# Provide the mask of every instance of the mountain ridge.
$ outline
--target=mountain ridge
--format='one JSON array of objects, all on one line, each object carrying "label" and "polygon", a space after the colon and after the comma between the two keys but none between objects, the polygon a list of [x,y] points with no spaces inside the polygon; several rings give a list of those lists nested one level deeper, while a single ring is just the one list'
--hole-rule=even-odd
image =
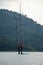
[{"label": "mountain ridge", "polygon": [[[23,41],[24,41],[25,48],[23,49],[26,51],[35,51],[33,50],[38,51],[43,51],[43,26],[41,26],[41,25],[36,23],[33,19],[29,18],[22,14],[21,15],[21,21],[19,21],[20,17],[20,14],[18,13],[7,10],[3,9],[0,9],[0,51],[13,51],[17,50],[16,45],[17,44],[16,41],[16,35],[17,37],[16,31],[17,21],[19,24],[19,29],[17,30],[21,29]],[[18,35],[20,36],[19,33]]]}]

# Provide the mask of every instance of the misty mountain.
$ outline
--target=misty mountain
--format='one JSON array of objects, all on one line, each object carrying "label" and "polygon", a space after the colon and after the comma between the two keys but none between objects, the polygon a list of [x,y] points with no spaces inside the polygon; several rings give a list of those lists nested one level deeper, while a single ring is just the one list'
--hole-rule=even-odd
[{"label": "misty mountain", "polygon": [[[21,40],[20,36],[23,36],[22,37],[23,41],[23,42],[25,46],[24,50],[27,51],[43,51],[43,26],[42,26],[36,22],[32,19],[27,17],[26,15],[20,14],[16,12],[9,11],[4,9],[0,9],[0,51],[16,51],[17,49],[17,40],[16,42],[17,38],[18,35],[19,39],[19,42]],[[17,31],[15,30],[17,30],[18,27],[18,34]],[[20,34],[20,31],[19,30],[21,30],[21,35]],[[17,28],[17,24],[18,22],[18,26]],[[20,16],[21,16],[21,17],[20,18]]]}]

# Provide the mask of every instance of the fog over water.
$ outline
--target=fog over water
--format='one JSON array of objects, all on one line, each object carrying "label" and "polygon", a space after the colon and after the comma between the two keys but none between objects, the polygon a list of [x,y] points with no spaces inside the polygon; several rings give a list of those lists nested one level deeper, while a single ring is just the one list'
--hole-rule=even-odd
[{"label": "fog over water", "polygon": [[16,52],[0,52],[0,65],[43,65],[43,52],[23,52],[23,54],[22,55],[18,55],[18,53]]}]

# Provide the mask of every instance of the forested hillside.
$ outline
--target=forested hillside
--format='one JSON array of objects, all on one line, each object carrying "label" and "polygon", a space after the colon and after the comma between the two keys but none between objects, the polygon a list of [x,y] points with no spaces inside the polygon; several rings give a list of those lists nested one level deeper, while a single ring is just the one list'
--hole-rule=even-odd
[{"label": "forested hillside", "polygon": [[[43,51],[43,26],[41,26],[41,25],[36,23],[33,19],[29,18],[22,14],[21,17],[21,21],[19,21],[20,17],[20,14],[16,12],[9,11],[4,9],[0,9],[0,51],[16,51],[17,49],[17,41],[16,43],[17,35],[16,30],[17,24],[18,21],[19,25],[19,29],[21,29],[21,31],[23,42],[25,46],[24,51]],[[18,36],[19,36],[19,35],[18,34]]]}]

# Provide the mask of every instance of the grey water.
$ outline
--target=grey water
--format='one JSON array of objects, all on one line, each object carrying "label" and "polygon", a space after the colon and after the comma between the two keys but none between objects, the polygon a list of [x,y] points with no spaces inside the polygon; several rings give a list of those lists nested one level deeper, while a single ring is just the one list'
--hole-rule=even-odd
[{"label": "grey water", "polygon": [[0,52],[0,65],[43,65],[43,52],[23,52],[22,56],[21,53],[19,56],[18,52]]}]

